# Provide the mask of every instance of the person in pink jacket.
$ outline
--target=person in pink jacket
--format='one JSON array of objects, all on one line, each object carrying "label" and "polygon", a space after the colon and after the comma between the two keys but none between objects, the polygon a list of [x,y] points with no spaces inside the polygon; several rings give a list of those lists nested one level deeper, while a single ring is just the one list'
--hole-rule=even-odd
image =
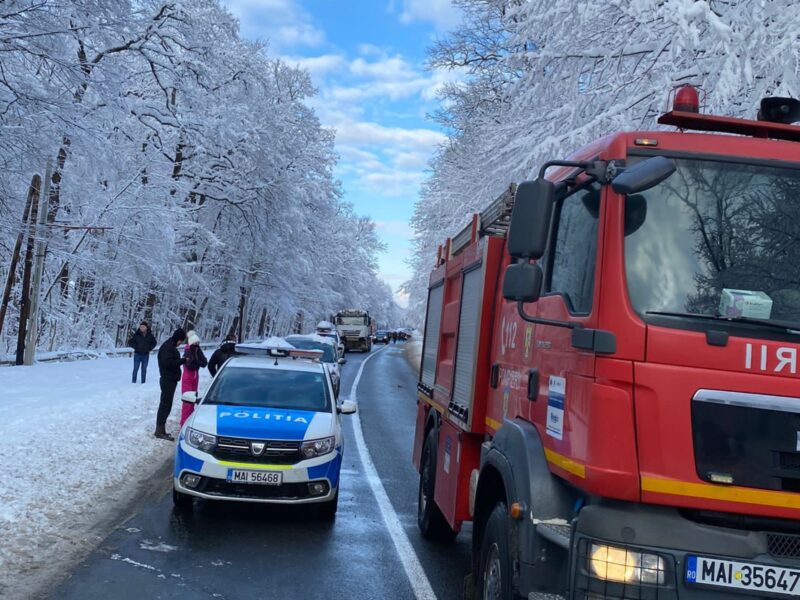
[{"label": "person in pink jacket", "polygon": [[[185,392],[193,392],[195,399],[197,394],[199,385],[199,370],[207,366],[207,360],[200,347],[200,340],[195,331],[189,331],[187,335],[187,343],[184,352],[184,356],[185,360],[181,382],[181,394],[183,399]],[[180,425],[182,426],[192,413],[195,406],[195,402],[182,401],[182,407]]]}]

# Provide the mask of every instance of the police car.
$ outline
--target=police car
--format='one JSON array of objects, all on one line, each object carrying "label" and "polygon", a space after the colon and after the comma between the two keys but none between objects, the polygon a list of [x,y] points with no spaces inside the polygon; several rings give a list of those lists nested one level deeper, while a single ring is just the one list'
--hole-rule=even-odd
[{"label": "police car", "polygon": [[327,364],[331,374],[334,390],[338,395],[341,377],[340,365],[346,364],[347,360],[339,357],[335,339],[315,334],[310,334],[306,335],[289,335],[284,339],[290,344],[297,349],[310,350],[318,350],[322,351],[321,361]]},{"label": "police car", "polygon": [[348,400],[338,405],[328,365],[320,360],[322,352],[315,350],[299,350],[279,339],[272,338],[261,344],[237,344],[236,351],[244,354],[230,358],[216,375],[211,385],[180,432],[175,455],[173,499],[177,509],[190,509],[194,498],[268,503],[316,505],[322,515],[333,519],[336,514],[343,443],[340,415],[355,413],[356,405]]}]

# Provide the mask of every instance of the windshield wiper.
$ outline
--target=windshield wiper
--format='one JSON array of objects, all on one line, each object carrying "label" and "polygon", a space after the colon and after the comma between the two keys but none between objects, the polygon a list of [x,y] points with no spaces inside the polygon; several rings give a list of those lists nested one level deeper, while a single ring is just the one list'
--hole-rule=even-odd
[{"label": "windshield wiper", "polygon": [[691,318],[703,320],[722,321],[727,322],[753,324],[774,329],[779,329],[785,332],[796,334],[800,334],[800,323],[784,321],[765,320],[747,317],[731,317],[698,313],[659,311],[646,311],[646,314],[652,315]]}]

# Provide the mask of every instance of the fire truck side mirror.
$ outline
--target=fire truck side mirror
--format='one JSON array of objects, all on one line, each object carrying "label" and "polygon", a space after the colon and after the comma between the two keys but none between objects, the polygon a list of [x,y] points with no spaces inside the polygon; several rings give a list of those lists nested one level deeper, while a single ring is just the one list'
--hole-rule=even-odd
[{"label": "fire truck side mirror", "polygon": [[550,226],[552,211],[556,196],[555,186],[552,182],[542,179],[524,182],[517,187],[507,241],[509,254],[515,258],[539,259],[544,254],[546,247]]},{"label": "fire truck side mirror", "polygon": [[534,302],[539,299],[543,277],[543,273],[539,265],[530,263],[526,261],[509,265],[506,270],[503,285],[503,295],[505,299],[525,303]]},{"label": "fire truck side mirror", "polygon": [[657,185],[675,173],[676,167],[673,161],[663,156],[656,156],[645,160],[630,167],[626,167],[624,171],[613,179],[611,186],[614,191],[621,194],[633,194],[647,190]]}]

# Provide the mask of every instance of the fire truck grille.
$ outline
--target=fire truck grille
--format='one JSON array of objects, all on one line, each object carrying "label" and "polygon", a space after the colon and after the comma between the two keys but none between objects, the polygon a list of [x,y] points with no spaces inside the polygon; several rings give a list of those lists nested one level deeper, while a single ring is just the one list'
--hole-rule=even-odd
[{"label": "fire truck grille", "polygon": [[779,461],[781,469],[788,470],[795,470],[800,471],[800,454],[791,452],[779,452]]},{"label": "fire truck grille", "polygon": [[[243,438],[219,437],[217,445],[212,454],[216,459],[258,464],[294,464],[302,460],[300,452],[300,442],[294,441],[270,440],[252,440]],[[251,442],[258,442],[265,443],[266,447],[260,456],[255,456],[251,449]]]},{"label": "fire truck grille", "polygon": [[800,535],[774,534],[768,534],[768,551],[771,556],[778,558],[800,558]]}]

